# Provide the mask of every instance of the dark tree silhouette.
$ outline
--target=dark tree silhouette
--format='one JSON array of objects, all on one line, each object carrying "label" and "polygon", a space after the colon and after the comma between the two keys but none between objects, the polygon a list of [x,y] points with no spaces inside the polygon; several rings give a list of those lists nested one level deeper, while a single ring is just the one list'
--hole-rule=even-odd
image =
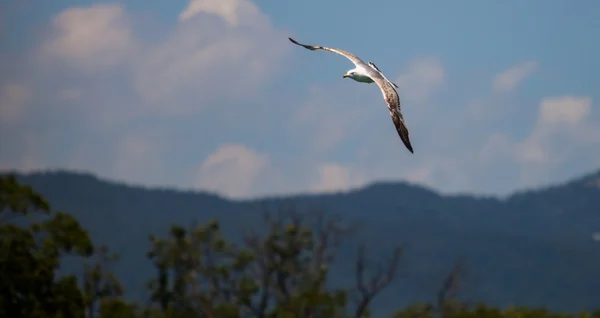
[{"label": "dark tree silhouette", "polygon": [[370,262],[361,248],[356,261],[356,288],[350,289],[327,287],[327,278],[338,247],[346,236],[353,232],[354,227],[345,225],[322,212],[300,213],[291,206],[285,206],[274,213],[267,211],[264,215],[264,230],[246,233],[240,245],[226,242],[222,236],[218,222],[214,221],[205,226],[194,226],[189,230],[174,226],[168,239],[151,238],[153,247],[148,255],[153,260],[159,274],[150,284],[152,299],[163,313],[195,314],[204,317],[240,317],[246,315],[257,317],[348,317],[349,310],[348,294],[355,290],[359,296],[353,317],[366,317],[370,303],[394,278],[400,256],[400,250],[396,249],[386,264],[380,264],[371,276],[365,267]]},{"label": "dark tree silhouette", "polygon": [[13,175],[0,177],[0,269],[0,317],[81,317],[85,308],[83,295],[74,276],[57,277],[56,271],[60,264],[60,257],[66,254],[88,256],[93,252],[93,247],[87,233],[74,218],[63,212],[52,213],[48,202],[30,187],[19,184]]}]

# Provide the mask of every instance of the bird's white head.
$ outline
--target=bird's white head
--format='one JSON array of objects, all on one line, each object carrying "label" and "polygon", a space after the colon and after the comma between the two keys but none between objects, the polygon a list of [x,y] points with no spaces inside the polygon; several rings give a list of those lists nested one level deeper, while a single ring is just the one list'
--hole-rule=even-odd
[{"label": "bird's white head", "polygon": [[355,69],[354,69],[347,71],[343,76],[343,78],[351,78],[355,79],[354,78],[357,74],[357,70]]}]

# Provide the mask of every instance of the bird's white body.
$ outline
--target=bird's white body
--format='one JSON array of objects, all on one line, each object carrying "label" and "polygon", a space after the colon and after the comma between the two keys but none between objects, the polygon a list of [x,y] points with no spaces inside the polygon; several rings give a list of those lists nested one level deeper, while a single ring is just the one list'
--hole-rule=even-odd
[{"label": "bird's white body", "polygon": [[356,68],[348,71],[347,73],[350,76],[346,76],[358,82],[365,83],[374,83],[374,82],[369,73],[361,67],[360,68]]}]

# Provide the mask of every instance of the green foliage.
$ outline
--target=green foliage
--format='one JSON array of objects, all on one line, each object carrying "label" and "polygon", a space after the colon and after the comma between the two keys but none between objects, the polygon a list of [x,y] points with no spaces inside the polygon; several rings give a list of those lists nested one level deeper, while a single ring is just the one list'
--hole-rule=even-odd
[{"label": "green foliage", "polygon": [[[50,206],[43,197],[29,187],[18,184],[13,176],[0,177],[0,215],[2,219],[0,226],[0,317],[83,317],[83,296],[74,276],[56,277],[55,272],[60,264],[60,257],[67,253],[83,256],[90,255],[94,249],[86,232],[77,221],[67,214],[59,212],[45,218],[41,221],[23,220],[18,216],[31,216],[35,213],[50,214]],[[18,226],[12,222],[19,221],[27,226]]]},{"label": "green foliage", "polygon": [[416,303],[409,306],[401,311],[396,312],[393,316],[395,318],[433,318],[435,313],[433,305],[428,304],[420,303]]},{"label": "green foliage", "polygon": [[32,211],[49,213],[50,209],[50,205],[40,194],[36,192],[29,186],[19,184],[16,180],[15,176],[13,174],[0,177],[0,217],[6,218],[15,215],[29,215]]},{"label": "green foliage", "polygon": [[109,298],[103,298],[100,302],[98,313],[98,317],[103,318],[110,318],[114,317],[123,318],[135,318],[140,317],[140,311],[137,304],[133,303],[129,303],[119,298],[115,297],[111,297]]},{"label": "green foliage", "polygon": [[117,298],[123,295],[123,289],[119,281],[110,270],[110,265],[118,260],[118,255],[109,252],[108,247],[104,246],[100,246],[94,255],[84,261],[83,278],[83,284],[82,291],[84,295],[85,303],[88,312],[87,317],[91,318],[95,317],[97,309],[97,304],[100,303],[100,315],[102,318],[103,313],[116,311],[117,312],[132,309]]},{"label": "green foliage", "polygon": [[[577,314],[553,313],[544,308],[533,308],[521,307],[501,309],[487,306],[482,303],[472,307],[462,307],[451,312],[444,312],[438,317],[447,318],[587,318],[598,317],[598,315],[582,312]],[[436,316],[434,307],[428,304],[414,304],[395,314],[394,318],[432,318]]]},{"label": "green foliage", "polygon": [[[309,315],[313,317],[346,317],[348,310],[348,295],[351,290],[326,287],[326,281],[335,248],[346,230],[338,224],[319,216],[316,228],[312,228],[297,215],[291,214],[286,218],[273,218],[267,214],[266,222],[271,232],[261,235],[247,235],[242,245],[237,245],[226,241],[222,234],[219,223],[215,220],[203,226],[195,226],[188,230],[178,226],[172,226],[168,239],[161,239],[151,236],[152,248],[147,255],[154,263],[158,276],[150,282],[151,300],[160,310],[171,315],[175,312],[205,317],[301,317]],[[371,301],[379,290],[369,290],[365,289],[366,297],[365,306]],[[366,313],[366,307],[360,309],[360,315]]]}]

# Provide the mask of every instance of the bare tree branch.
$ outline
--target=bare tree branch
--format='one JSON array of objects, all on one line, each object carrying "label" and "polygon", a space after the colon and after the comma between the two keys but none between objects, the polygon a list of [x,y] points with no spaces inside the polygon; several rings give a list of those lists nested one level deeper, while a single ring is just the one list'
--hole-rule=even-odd
[{"label": "bare tree branch", "polygon": [[[454,305],[461,305],[458,302],[458,295],[465,290],[464,279],[466,272],[466,266],[463,260],[459,260],[445,277],[437,293],[436,300],[436,308],[441,317],[445,317],[448,310],[452,310],[447,306]],[[459,307],[454,309],[460,309]]]},{"label": "bare tree branch", "polygon": [[402,251],[399,247],[394,248],[391,257],[387,260],[377,264],[375,270],[368,280],[366,280],[367,265],[367,259],[364,246],[360,246],[358,252],[355,265],[356,286],[359,296],[358,304],[355,311],[355,317],[359,318],[365,315],[370,304],[375,297],[394,280],[397,270]]}]

